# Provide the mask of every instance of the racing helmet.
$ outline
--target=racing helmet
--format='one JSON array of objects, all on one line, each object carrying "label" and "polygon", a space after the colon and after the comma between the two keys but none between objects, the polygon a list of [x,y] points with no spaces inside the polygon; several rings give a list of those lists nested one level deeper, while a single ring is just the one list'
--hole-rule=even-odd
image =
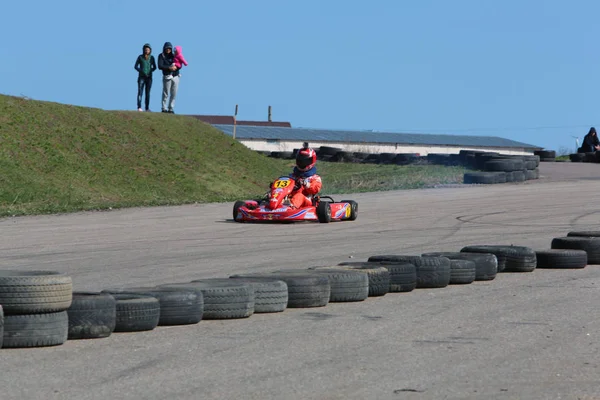
[{"label": "racing helmet", "polygon": [[296,165],[299,171],[305,172],[309,170],[315,166],[317,159],[316,153],[312,148],[304,147],[297,152],[296,159]]}]

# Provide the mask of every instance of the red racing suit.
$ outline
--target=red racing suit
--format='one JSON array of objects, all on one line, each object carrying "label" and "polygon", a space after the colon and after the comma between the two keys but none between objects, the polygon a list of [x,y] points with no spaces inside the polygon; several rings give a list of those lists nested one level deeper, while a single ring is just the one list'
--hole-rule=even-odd
[{"label": "red racing suit", "polygon": [[315,173],[305,177],[297,176],[293,174],[290,176],[293,178],[301,185],[292,195],[290,201],[292,205],[298,208],[312,206],[312,197],[321,191],[322,185],[321,177]]}]

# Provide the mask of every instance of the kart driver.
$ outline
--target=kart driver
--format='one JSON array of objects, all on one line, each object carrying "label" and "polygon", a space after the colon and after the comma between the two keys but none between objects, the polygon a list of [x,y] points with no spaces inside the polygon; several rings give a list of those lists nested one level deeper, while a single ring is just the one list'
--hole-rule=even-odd
[{"label": "kart driver", "polygon": [[317,159],[316,152],[312,149],[308,147],[308,143],[305,142],[302,149],[297,152],[296,159],[296,165],[290,175],[299,184],[299,188],[295,190],[290,200],[292,205],[297,208],[313,206],[312,197],[318,193],[322,187],[321,177],[317,174],[316,163]]}]

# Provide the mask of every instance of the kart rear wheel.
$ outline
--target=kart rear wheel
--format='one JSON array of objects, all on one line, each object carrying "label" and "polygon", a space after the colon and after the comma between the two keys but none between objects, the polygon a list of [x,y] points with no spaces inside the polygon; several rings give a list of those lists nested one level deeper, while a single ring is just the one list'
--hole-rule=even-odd
[{"label": "kart rear wheel", "polygon": [[329,223],[331,220],[331,208],[328,202],[324,201],[320,201],[316,209],[317,216],[320,223]]},{"label": "kart rear wheel", "polygon": [[351,221],[352,221],[356,220],[358,213],[358,203],[352,200],[343,200],[340,202],[345,203],[349,203],[351,208],[351,213],[349,218],[347,219]]},{"label": "kart rear wheel", "polygon": [[233,207],[233,217],[234,221],[238,221],[237,219],[238,211],[240,207],[245,205],[247,203],[244,201],[236,201]]}]

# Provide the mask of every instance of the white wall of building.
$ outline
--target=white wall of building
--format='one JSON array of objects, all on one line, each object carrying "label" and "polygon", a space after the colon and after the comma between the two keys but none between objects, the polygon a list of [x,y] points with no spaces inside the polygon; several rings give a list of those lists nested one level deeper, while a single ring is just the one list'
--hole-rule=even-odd
[{"label": "white wall of building", "polygon": [[[376,153],[417,153],[425,157],[428,153],[449,154],[458,154],[460,150],[493,151],[504,154],[519,155],[529,155],[533,154],[533,150],[530,151],[523,148],[481,147],[433,145],[429,146],[425,145],[391,144],[365,143],[329,142],[309,141],[309,146],[316,149],[321,146],[327,146],[340,148],[346,151],[355,152]],[[302,147],[303,141],[297,141],[253,139],[238,139],[241,143],[254,150],[267,151],[293,151],[293,149]]]}]

